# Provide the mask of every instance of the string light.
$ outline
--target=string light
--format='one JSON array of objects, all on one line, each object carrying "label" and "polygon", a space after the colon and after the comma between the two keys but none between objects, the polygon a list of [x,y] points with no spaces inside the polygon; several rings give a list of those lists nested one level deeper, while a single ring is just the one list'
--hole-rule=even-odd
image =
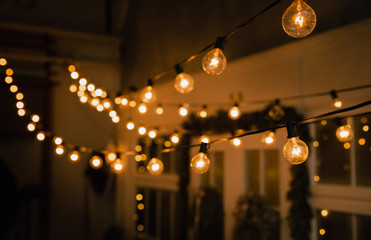
[{"label": "string light", "polygon": [[86,78],[82,78],[79,80],[79,84],[82,86],[88,85],[87,84],[87,79]]},{"label": "string light", "polygon": [[89,83],[87,86],[88,91],[92,92],[93,91],[95,90],[95,85],[93,83]]},{"label": "string light", "polygon": [[345,125],[343,125],[337,128],[336,133],[336,135],[337,139],[341,142],[348,142],[352,139],[354,134],[352,129],[351,126],[352,125],[347,124]]},{"label": "string light", "polygon": [[57,145],[55,151],[57,155],[63,155],[64,153],[64,146],[62,145]]},{"label": "string light", "polygon": [[193,77],[186,73],[184,73],[183,69],[179,64],[175,65],[175,68],[177,75],[175,79],[175,81],[174,86],[177,91],[183,94],[187,94],[193,90],[194,88],[194,82]]},{"label": "string light", "polygon": [[44,141],[46,136],[45,137],[45,132],[41,131],[37,133],[36,137],[38,141]]},{"label": "string light", "polygon": [[23,116],[27,113],[26,112],[24,109],[19,109],[18,111],[18,115],[22,117]]},{"label": "string light", "polygon": [[213,75],[219,75],[224,72],[224,71],[226,67],[227,61],[224,55],[222,49],[223,51],[224,43],[225,41],[223,37],[217,37],[215,44],[215,48],[207,53],[203,58],[202,63],[203,70],[208,74]]},{"label": "string light", "polygon": [[153,87],[153,81],[150,79],[148,79],[148,81],[147,85],[142,91],[140,95],[140,98],[142,102],[147,103],[151,103],[156,101],[157,99],[157,94]]},{"label": "string light", "polygon": [[117,112],[115,110],[111,110],[109,113],[109,116],[112,118],[116,116],[117,116]]},{"label": "string light", "polygon": [[144,135],[145,134],[147,130],[145,126],[141,126],[138,128],[138,132],[140,135]]},{"label": "string light", "polygon": [[126,124],[126,128],[129,130],[133,130],[135,127],[135,125],[133,121],[132,120],[128,120]]},{"label": "string light", "polygon": [[86,95],[80,97],[80,102],[83,103],[87,103],[89,98],[88,95],[84,94]]},{"label": "string light", "polygon": [[111,166],[112,167],[112,171],[117,174],[121,173],[121,171],[122,173],[125,167],[125,163],[121,159],[120,153],[117,153],[117,157],[114,161]]},{"label": "string light", "polygon": [[164,110],[161,103],[160,102],[157,106],[155,111],[157,115],[162,115],[164,112]]},{"label": "string light", "polygon": [[129,102],[129,106],[132,108],[134,108],[137,104],[135,100],[131,99]]},{"label": "string light", "polygon": [[79,161],[80,157],[81,157],[79,151],[77,149],[73,150],[72,152],[70,152],[68,157],[70,161],[75,162]]},{"label": "string light", "polygon": [[73,65],[69,65],[68,68],[69,71],[72,72],[76,71],[76,67]]},{"label": "string light", "polygon": [[208,116],[207,109],[207,105],[203,105],[201,111],[199,111],[198,116],[202,118],[206,118]]},{"label": "string light", "polygon": [[119,116],[116,116],[112,117],[112,122],[115,123],[119,123],[120,121],[120,117]]},{"label": "string light", "polygon": [[210,141],[210,140],[209,136],[205,135],[202,135],[200,138],[200,142],[203,143],[209,143]]},{"label": "string light", "polygon": [[276,121],[278,121],[282,119],[284,117],[285,113],[283,109],[280,104],[280,100],[278,99],[276,99],[273,106],[270,109],[268,113],[268,116],[272,119]]},{"label": "string light", "polygon": [[109,153],[105,155],[105,160],[107,164],[108,165],[112,164],[116,159],[117,157],[116,153],[112,152]]},{"label": "string light", "polygon": [[342,106],[342,102],[339,98],[336,91],[335,90],[331,90],[333,91],[330,91],[330,94],[332,98],[333,102],[333,106],[336,108],[341,108]]},{"label": "string light", "polygon": [[307,145],[301,140],[300,141],[299,136],[297,132],[297,123],[293,122],[288,122],[287,125],[288,140],[283,149],[283,154],[286,160],[287,160],[292,164],[300,164],[304,162],[308,158],[309,152]]},{"label": "string light", "polygon": [[180,142],[180,136],[178,132],[176,131],[171,135],[170,139],[173,144],[176,145]]},{"label": "string light", "polygon": [[148,132],[148,136],[152,139],[156,138],[158,133],[158,130],[157,129],[153,129]]},{"label": "string light", "polygon": [[160,175],[163,171],[164,167],[163,163],[160,159],[156,158],[152,158],[149,162],[147,166],[147,168],[148,172],[152,175]]},{"label": "string light", "polygon": [[79,76],[78,72],[74,71],[73,72],[72,71],[70,75],[71,77],[71,78],[76,80],[76,78],[77,80]]},{"label": "string light", "polygon": [[275,143],[276,139],[275,137],[275,133],[274,131],[270,131],[268,132],[263,136],[261,140],[263,144],[264,143],[266,145],[273,145],[271,144]]},{"label": "string light", "polygon": [[31,132],[35,131],[36,127],[36,124],[32,122],[33,123],[29,123],[27,126],[27,130]]},{"label": "string light", "polygon": [[53,139],[54,143],[57,145],[61,145],[63,143],[63,139],[61,137],[55,136]]},{"label": "string light", "polygon": [[95,90],[95,95],[98,97],[102,97],[103,91],[101,88],[99,88]]},{"label": "string light", "polygon": [[69,90],[72,94],[73,93],[77,92],[78,87],[77,86],[77,85],[73,83],[73,84],[70,85]]},{"label": "string light", "polygon": [[301,38],[305,37],[311,33],[314,29],[316,25],[316,15],[313,9],[302,0],[294,0],[292,4],[287,8],[282,17],[282,25],[285,32],[290,36],[296,38]]},{"label": "string light", "polygon": [[178,113],[181,117],[184,117],[188,115],[188,104],[182,104],[179,106]]},{"label": "string light", "polygon": [[91,98],[90,101],[90,105],[94,107],[97,107],[100,103],[100,102],[99,98],[93,97],[95,98]]},{"label": "string light", "polygon": [[104,106],[102,104],[98,104],[96,107],[96,108],[98,112],[102,112],[104,110]]},{"label": "string light", "polygon": [[232,139],[231,140],[231,144],[235,147],[239,147],[242,143],[243,142],[239,139],[241,138],[234,138]]},{"label": "string light", "polygon": [[1,66],[5,66],[7,64],[7,60],[4,58],[0,58],[0,64]]},{"label": "string light", "polygon": [[141,103],[138,108],[139,113],[144,114],[147,112],[147,105],[145,103]]},{"label": "string light", "polygon": [[8,68],[6,71],[6,75],[11,76],[15,73],[14,72],[11,68]]},{"label": "string light", "polygon": [[207,156],[207,143],[202,142],[200,148],[199,153],[191,159],[191,161],[190,166],[193,171],[198,174],[202,174],[208,171],[210,166],[210,161],[208,157]]},{"label": "string light", "polygon": [[31,116],[31,120],[35,123],[39,122],[40,121],[40,117],[36,114],[32,114]]},{"label": "string light", "polygon": [[12,85],[10,86],[10,90],[12,93],[16,93],[18,91],[18,87],[16,85]]},{"label": "string light", "polygon": [[93,155],[90,159],[89,162],[90,166],[94,169],[98,169],[102,167],[103,165],[103,161],[101,157],[97,155]]},{"label": "string light", "polygon": [[7,84],[11,84],[13,82],[13,78],[9,76],[7,76],[6,78],[5,76],[5,81]]},{"label": "string light", "polygon": [[20,109],[24,107],[24,103],[22,101],[18,101],[16,104],[16,106],[19,110]]},{"label": "string light", "polygon": [[16,99],[19,100],[23,100],[24,96],[22,93],[18,92],[16,95]]},{"label": "string light", "polygon": [[112,106],[111,100],[107,98],[103,100],[102,103],[102,104],[106,110],[109,110]]},{"label": "string light", "polygon": [[238,108],[238,103],[235,103],[232,108],[231,107],[228,113],[228,116],[233,120],[235,120],[239,118],[241,113],[239,107]]}]

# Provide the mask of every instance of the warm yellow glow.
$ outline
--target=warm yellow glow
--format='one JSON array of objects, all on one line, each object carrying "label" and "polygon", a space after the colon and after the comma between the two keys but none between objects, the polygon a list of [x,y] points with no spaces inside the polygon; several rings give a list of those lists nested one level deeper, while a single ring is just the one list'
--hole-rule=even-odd
[{"label": "warm yellow glow", "polygon": [[72,72],[76,71],[76,67],[73,65],[69,65],[68,68],[69,71]]},{"label": "warm yellow glow", "polygon": [[127,106],[129,102],[127,98],[123,97],[121,101],[121,105],[123,106]]},{"label": "warm yellow glow", "polygon": [[163,109],[162,105],[159,105],[157,106],[155,111],[157,115],[162,115],[164,113],[164,109]]},{"label": "warm yellow glow", "polygon": [[239,147],[241,144],[242,143],[240,139],[238,138],[233,138],[231,141],[232,145],[235,147]]},{"label": "warm yellow glow", "polygon": [[58,145],[55,150],[55,151],[57,155],[61,155],[64,154],[64,146],[62,145]]},{"label": "warm yellow glow", "polygon": [[115,123],[119,123],[120,121],[120,117],[118,116],[114,116],[113,118],[112,116],[112,121]]},{"label": "warm yellow glow", "polygon": [[135,125],[133,121],[128,121],[126,124],[126,128],[129,130],[133,130],[135,127]]},{"label": "warm yellow glow", "polygon": [[146,154],[142,154],[140,155],[142,160],[145,161],[147,158]]},{"label": "warm yellow glow", "polygon": [[18,111],[18,115],[22,117],[23,116],[24,116],[26,112],[25,111],[24,109],[19,109]]},{"label": "warm yellow glow", "polygon": [[206,173],[209,169],[210,165],[210,161],[206,154],[202,152],[199,152],[198,154],[191,159],[190,167],[195,173],[200,174]]},{"label": "warm yellow glow", "polygon": [[76,78],[77,80],[79,76],[78,72],[74,71],[73,72],[72,71],[70,75],[71,77],[71,78],[76,80]]},{"label": "warm yellow glow", "polygon": [[327,121],[326,120],[322,120],[321,123],[321,125],[325,126],[326,124],[327,126]]},{"label": "warm yellow glow", "polygon": [[11,76],[15,73],[14,72],[12,69],[8,68],[6,71],[6,75]]},{"label": "warm yellow glow", "polygon": [[54,143],[57,145],[63,144],[62,143],[63,141],[61,137],[57,137],[57,136],[53,138]]},{"label": "warm yellow glow", "polygon": [[25,97],[24,96],[23,94],[19,92],[19,93],[16,94],[16,98],[17,100],[21,100]]},{"label": "warm yellow glow", "polygon": [[318,147],[319,146],[319,142],[318,141],[314,141],[313,144],[314,147]]},{"label": "warm yellow glow", "polygon": [[221,49],[217,48],[214,48],[214,49],[208,52],[203,58],[202,64],[203,70],[207,73],[211,75],[219,75],[224,72],[224,71],[226,67],[227,61]]},{"label": "warm yellow glow", "polygon": [[98,104],[96,107],[96,108],[98,112],[102,112],[104,110],[104,106],[102,104]]},{"label": "warm yellow glow", "polygon": [[141,232],[144,231],[144,226],[141,224],[137,226],[137,231]]},{"label": "warm yellow glow", "polygon": [[309,152],[307,145],[297,137],[293,137],[288,139],[287,143],[284,145],[283,152],[284,157],[292,164],[300,164],[304,162],[308,158]]},{"label": "warm yellow glow", "polygon": [[136,101],[134,100],[130,100],[129,102],[129,106],[133,108],[137,105]]},{"label": "warm yellow glow", "polygon": [[105,109],[110,109],[112,107],[112,103],[110,99],[107,98],[102,101],[102,105],[103,105]]},{"label": "warm yellow glow", "polygon": [[89,160],[90,166],[94,169],[98,169],[102,167],[103,163],[103,162],[102,158],[96,155],[95,155]]},{"label": "warm yellow glow", "polygon": [[336,131],[336,135],[337,139],[341,142],[349,142],[353,137],[353,129],[352,131],[351,125],[347,124],[347,125],[340,126]]},{"label": "warm yellow glow", "polygon": [[362,123],[365,124],[367,123],[367,117],[362,117],[361,120]]},{"label": "warm yellow glow", "polygon": [[230,109],[228,113],[229,117],[234,120],[238,119],[240,116],[240,108],[239,110],[238,106],[234,106],[231,108]]},{"label": "warm yellow glow", "polygon": [[79,81],[79,84],[82,86],[86,86],[87,84],[87,79],[83,78],[82,77]]},{"label": "warm yellow glow", "polygon": [[343,107],[342,106],[342,101],[338,99],[335,99],[333,103],[334,107],[339,108]]},{"label": "warm yellow glow", "polygon": [[368,125],[364,125],[363,128],[362,128],[364,132],[368,132],[369,130],[369,126]]},{"label": "warm yellow glow", "polygon": [[91,92],[95,90],[95,85],[91,83],[90,84],[89,83],[87,87],[88,91],[90,91]]},{"label": "warm yellow glow", "polygon": [[117,174],[121,173],[124,170],[125,166],[124,162],[120,159],[118,157],[113,163],[111,166],[112,167],[112,171]]},{"label": "warm yellow glow", "polygon": [[41,132],[38,132],[36,136],[37,140],[42,141],[44,141],[46,136],[45,137],[45,133],[43,131],[39,131]]},{"label": "warm yellow glow", "polygon": [[105,156],[106,163],[109,164],[113,163],[114,159],[115,161],[117,156],[116,153],[111,152],[109,153]]},{"label": "warm yellow glow", "polygon": [[182,106],[178,109],[178,114],[183,117],[187,116],[188,114],[188,109],[186,107]]},{"label": "warm yellow glow", "polygon": [[142,201],[143,199],[143,195],[141,194],[137,194],[136,197],[137,202],[138,201]]},{"label": "warm yellow glow", "polygon": [[180,138],[179,134],[175,132],[175,133],[172,134],[170,138],[171,142],[174,144],[178,144],[180,142]]},{"label": "warm yellow glow", "polygon": [[209,136],[205,135],[203,135],[200,137],[200,141],[204,143],[209,143],[210,141],[210,140]]},{"label": "warm yellow glow", "polygon": [[138,108],[138,111],[142,114],[146,113],[147,111],[147,105],[145,103],[141,103]]},{"label": "warm yellow glow", "polygon": [[137,152],[141,152],[142,150],[142,149],[141,145],[136,145],[135,148],[136,153]]},{"label": "warm yellow glow", "polygon": [[103,91],[103,90],[99,88],[95,90],[95,92],[96,96],[101,97],[102,97]]},{"label": "warm yellow glow", "polygon": [[149,162],[147,166],[147,168],[148,172],[152,175],[159,175],[163,172],[164,166],[161,160],[156,158],[152,158]]},{"label": "warm yellow glow", "polygon": [[325,235],[326,232],[325,229],[320,229],[319,232],[320,235]]},{"label": "warm yellow glow", "polygon": [[29,123],[27,126],[28,131],[32,132],[33,131],[36,129],[36,124],[34,123]]},{"label": "warm yellow glow", "polygon": [[261,140],[263,144],[264,143],[266,145],[273,145],[271,144],[275,143],[276,139],[275,134],[273,131],[269,131],[271,132],[268,132],[264,135],[263,136]]},{"label": "warm yellow glow", "polygon": [[148,132],[148,136],[153,139],[157,137],[158,132],[157,129],[153,129]]},{"label": "warm yellow glow", "polygon": [[206,108],[205,106],[200,112],[199,110],[198,116],[202,118],[206,118],[208,115]]},{"label": "warm yellow glow", "polygon": [[73,162],[77,162],[80,158],[80,153],[76,150],[72,151],[69,155],[69,159]]},{"label": "warm yellow glow", "polygon": [[146,133],[147,129],[143,126],[142,126],[138,128],[138,132],[140,135],[144,135]]},{"label": "warm yellow glow", "polygon": [[345,142],[347,143],[344,143],[343,147],[348,150],[349,149],[351,148],[351,144],[349,142]]},{"label": "warm yellow glow", "polygon": [[85,85],[79,85],[78,89],[79,89],[80,92],[85,92],[87,88],[86,87]]},{"label": "warm yellow glow", "polygon": [[77,88],[78,90],[77,85],[73,84],[71,84],[69,88],[69,90],[72,94],[73,93],[77,92]]},{"label": "warm yellow glow", "polygon": [[89,96],[85,95],[80,97],[80,102],[83,103],[87,103],[89,98],[87,97]]},{"label": "warm yellow glow", "polygon": [[361,146],[365,145],[366,141],[365,138],[360,138],[358,141],[359,145],[361,145]]},{"label": "warm yellow glow", "polygon": [[147,103],[151,103],[155,101],[156,101],[157,97],[157,93],[156,92],[152,86],[148,85],[142,91],[140,95],[140,98],[142,102]]},{"label": "warm yellow glow", "polygon": [[326,209],[322,209],[324,210],[321,210],[321,214],[323,217],[327,217],[329,213],[330,212]]},{"label": "warm yellow glow", "polygon": [[0,64],[1,66],[5,66],[7,64],[7,60],[4,58],[0,58]]},{"label": "warm yellow glow", "polygon": [[111,110],[109,113],[109,116],[112,118],[116,116],[117,116],[117,112],[115,110]]},{"label": "warm yellow glow", "polygon": [[18,91],[18,87],[16,85],[12,85],[11,87],[10,85],[10,90],[12,93],[16,93]]},{"label": "warm yellow glow", "polygon": [[16,106],[19,110],[20,109],[24,107],[24,103],[22,101],[18,101],[16,104]]},{"label": "warm yellow glow", "polygon": [[170,148],[172,145],[171,141],[165,141],[164,144],[165,147]]},{"label": "warm yellow glow", "polygon": [[314,175],[314,180],[315,182],[319,182],[320,181],[320,177],[316,175],[315,177]]},{"label": "warm yellow glow", "polygon": [[135,159],[138,163],[139,162],[142,160],[141,155],[135,155]]},{"label": "warm yellow glow", "polygon": [[104,98],[106,98],[108,94],[107,92],[103,90],[102,93],[101,97]]},{"label": "warm yellow glow", "polygon": [[175,81],[174,86],[177,91],[181,93],[186,94],[192,91],[194,87],[194,82],[193,77],[186,73],[179,73],[176,77]]},{"label": "warm yellow glow", "polygon": [[122,100],[122,98],[120,97],[116,97],[114,100],[114,101],[116,105],[120,105]]},{"label": "warm yellow glow", "polygon": [[6,78],[5,76],[5,81],[7,84],[11,84],[13,82],[13,78],[11,76],[7,76]]},{"label": "warm yellow glow", "polygon": [[91,106],[95,107],[99,105],[100,103],[100,102],[99,98],[98,98],[94,97],[96,98],[91,98],[90,103]]},{"label": "warm yellow glow", "polygon": [[314,29],[316,25],[316,15],[312,8],[308,5],[302,0],[294,0],[291,6],[287,8],[282,17],[282,25],[285,32],[290,36],[296,38],[302,38],[310,34]]}]

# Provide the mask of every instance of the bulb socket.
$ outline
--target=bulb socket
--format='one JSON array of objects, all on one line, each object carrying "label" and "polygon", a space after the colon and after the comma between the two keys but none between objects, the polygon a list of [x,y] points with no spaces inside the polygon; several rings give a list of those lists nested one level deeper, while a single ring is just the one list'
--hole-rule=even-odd
[{"label": "bulb socket", "polygon": [[153,82],[152,79],[148,79],[147,84],[147,86],[153,86]]},{"label": "bulb socket", "polygon": [[200,146],[200,148],[199,152],[207,154],[205,153],[207,153],[207,150],[208,146],[207,148],[208,144],[203,142],[202,142]]},{"label": "bulb socket", "polygon": [[338,96],[336,91],[334,90],[330,91],[329,93],[331,96],[333,100],[338,99]]},{"label": "bulb socket", "polygon": [[345,125],[344,124],[341,118],[337,117],[333,119],[333,120],[338,127]]},{"label": "bulb socket", "polygon": [[280,105],[280,99],[275,99],[274,101],[274,105]]},{"label": "bulb socket", "polygon": [[287,125],[287,134],[288,134],[287,138],[299,137],[297,136],[299,136],[297,130],[297,123],[295,122],[288,122]]},{"label": "bulb socket", "polygon": [[225,42],[224,38],[219,36],[218,36],[215,43],[215,48],[219,48],[219,49],[223,50]]},{"label": "bulb socket", "polygon": [[177,74],[183,73],[184,72],[182,67],[178,64],[177,63],[174,67]]}]

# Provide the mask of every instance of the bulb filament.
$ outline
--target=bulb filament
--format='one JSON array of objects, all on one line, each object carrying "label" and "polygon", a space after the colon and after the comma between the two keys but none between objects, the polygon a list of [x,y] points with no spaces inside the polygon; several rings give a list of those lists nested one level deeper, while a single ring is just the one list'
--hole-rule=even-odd
[{"label": "bulb filament", "polygon": [[302,15],[298,15],[300,16],[297,16],[295,20],[295,24],[299,25],[301,28],[303,26],[304,18]]}]

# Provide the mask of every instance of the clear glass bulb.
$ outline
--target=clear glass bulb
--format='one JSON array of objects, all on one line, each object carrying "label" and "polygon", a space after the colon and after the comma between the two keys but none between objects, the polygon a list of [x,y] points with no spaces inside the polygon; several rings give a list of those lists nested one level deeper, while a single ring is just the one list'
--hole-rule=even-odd
[{"label": "clear glass bulb", "polygon": [[240,108],[239,110],[238,106],[234,106],[229,110],[228,114],[231,119],[235,120],[239,118],[240,116]]},{"label": "clear glass bulb", "polygon": [[135,127],[135,125],[133,121],[129,120],[126,124],[126,126],[128,130],[133,130]]},{"label": "clear glass bulb", "polygon": [[113,163],[114,161],[114,159],[115,161],[117,157],[116,153],[112,152],[109,153],[105,155],[105,160],[108,165]]},{"label": "clear glass bulb", "polygon": [[308,148],[306,144],[306,143],[299,139],[299,137],[293,137],[288,139],[287,143],[284,145],[283,152],[284,157],[292,164],[300,164],[304,162],[308,158],[309,152]]},{"label": "clear glass bulb", "polygon": [[276,121],[278,121],[282,119],[284,117],[285,113],[282,107],[278,104],[274,105],[269,111],[268,114],[270,118]]},{"label": "clear glass bulb", "polygon": [[156,111],[155,109],[157,115],[162,115],[164,112],[164,110],[161,104],[160,104],[156,107]]},{"label": "clear glass bulb", "polygon": [[156,138],[158,133],[157,129],[153,129],[148,132],[148,136],[152,139]]},{"label": "clear glass bulb", "polygon": [[203,135],[200,137],[200,141],[204,143],[209,143],[210,141],[210,140],[209,136],[205,135]]},{"label": "clear glass bulb", "polygon": [[206,154],[202,152],[199,152],[197,155],[192,158],[190,165],[191,168],[195,173],[200,174],[206,173],[209,169],[210,165],[210,161]]},{"label": "clear glass bulb", "polygon": [[75,162],[79,160],[80,158],[80,153],[76,150],[72,151],[69,155],[69,159],[73,162]]},{"label": "clear glass bulb", "polygon": [[225,68],[226,68],[227,62],[226,58],[223,53],[223,51],[219,48],[214,48],[214,49],[208,52],[203,58],[202,65],[203,69],[207,74],[214,75],[219,75],[224,72]]},{"label": "clear glass bulb", "polygon": [[183,72],[181,73],[180,73],[176,76],[174,86],[177,91],[183,94],[186,94],[192,91],[194,87],[194,81],[191,75]]},{"label": "clear glass bulb", "polygon": [[341,100],[337,98],[338,99],[334,99],[333,104],[333,106],[337,108],[341,108],[342,106],[342,101]]},{"label": "clear glass bulb", "polygon": [[282,25],[285,32],[290,36],[296,38],[301,38],[305,37],[311,33],[314,29],[316,25],[316,15],[313,9],[302,0],[294,0],[292,4],[287,8],[282,17]]},{"label": "clear glass bulb", "polygon": [[103,163],[103,162],[102,158],[96,155],[94,155],[89,161],[90,166],[94,169],[98,169],[102,167]]},{"label": "clear glass bulb", "polygon": [[340,142],[348,142],[352,139],[354,134],[352,129],[351,126],[351,125],[346,124],[348,125],[344,125],[337,128],[336,132],[336,136]]},{"label": "clear glass bulb", "polygon": [[43,141],[44,141],[46,136],[45,137],[45,132],[41,131],[39,133],[38,131],[36,138],[38,139],[36,140]]},{"label": "clear glass bulb", "polygon": [[181,106],[178,110],[179,115],[182,117],[184,117],[188,115],[188,110],[187,106]]},{"label": "clear glass bulb", "polygon": [[180,142],[180,138],[179,134],[175,132],[175,133],[172,134],[170,138],[171,142],[176,145],[177,144]]},{"label": "clear glass bulb", "polygon": [[157,99],[157,94],[152,85],[147,85],[142,91],[140,95],[140,99],[145,103],[152,103],[156,101]]},{"label": "clear glass bulb", "polygon": [[269,132],[263,136],[261,141],[266,145],[270,145],[274,143],[276,141],[275,134],[273,131],[271,131]]},{"label": "clear glass bulb", "polygon": [[111,168],[112,166],[112,171],[117,174],[121,173],[124,169],[125,168],[125,164],[124,161],[123,161],[119,158],[118,158],[112,163]]},{"label": "clear glass bulb", "polygon": [[64,146],[62,145],[57,145],[56,149],[55,150],[56,154],[58,155],[62,155],[64,152]]},{"label": "clear glass bulb", "polygon": [[149,162],[147,166],[147,168],[148,172],[152,175],[160,175],[163,171],[164,167],[163,163],[160,159],[156,158],[152,158]]},{"label": "clear glass bulb", "polygon": [[141,103],[138,108],[138,111],[142,114],[146,113],[147,111],[147,105],[145,103]]},{"label": "clear glass bulb", "polygon": [[242,143],[242,141],[238,138],[234,138],[231,140],[231,144],[235,147],[239,147]]},{"label": "clear glass bulb", "polygon": [[110,109],[112,107],[112,103],[110,99],[107,98],[102,101],[102,105],[103,105],[105,109]]},{"label": "clear glass bulb", "polygon": [[53,140],[56,145],[58,145],[62,144],[63,140],[61,137],[54,137]]},{"label": "clear glass bulb", "polygon": [[144,126],[140,126],[138,129],[138,133],[141,135],[144,135],[147,131],[147,130]]}]

